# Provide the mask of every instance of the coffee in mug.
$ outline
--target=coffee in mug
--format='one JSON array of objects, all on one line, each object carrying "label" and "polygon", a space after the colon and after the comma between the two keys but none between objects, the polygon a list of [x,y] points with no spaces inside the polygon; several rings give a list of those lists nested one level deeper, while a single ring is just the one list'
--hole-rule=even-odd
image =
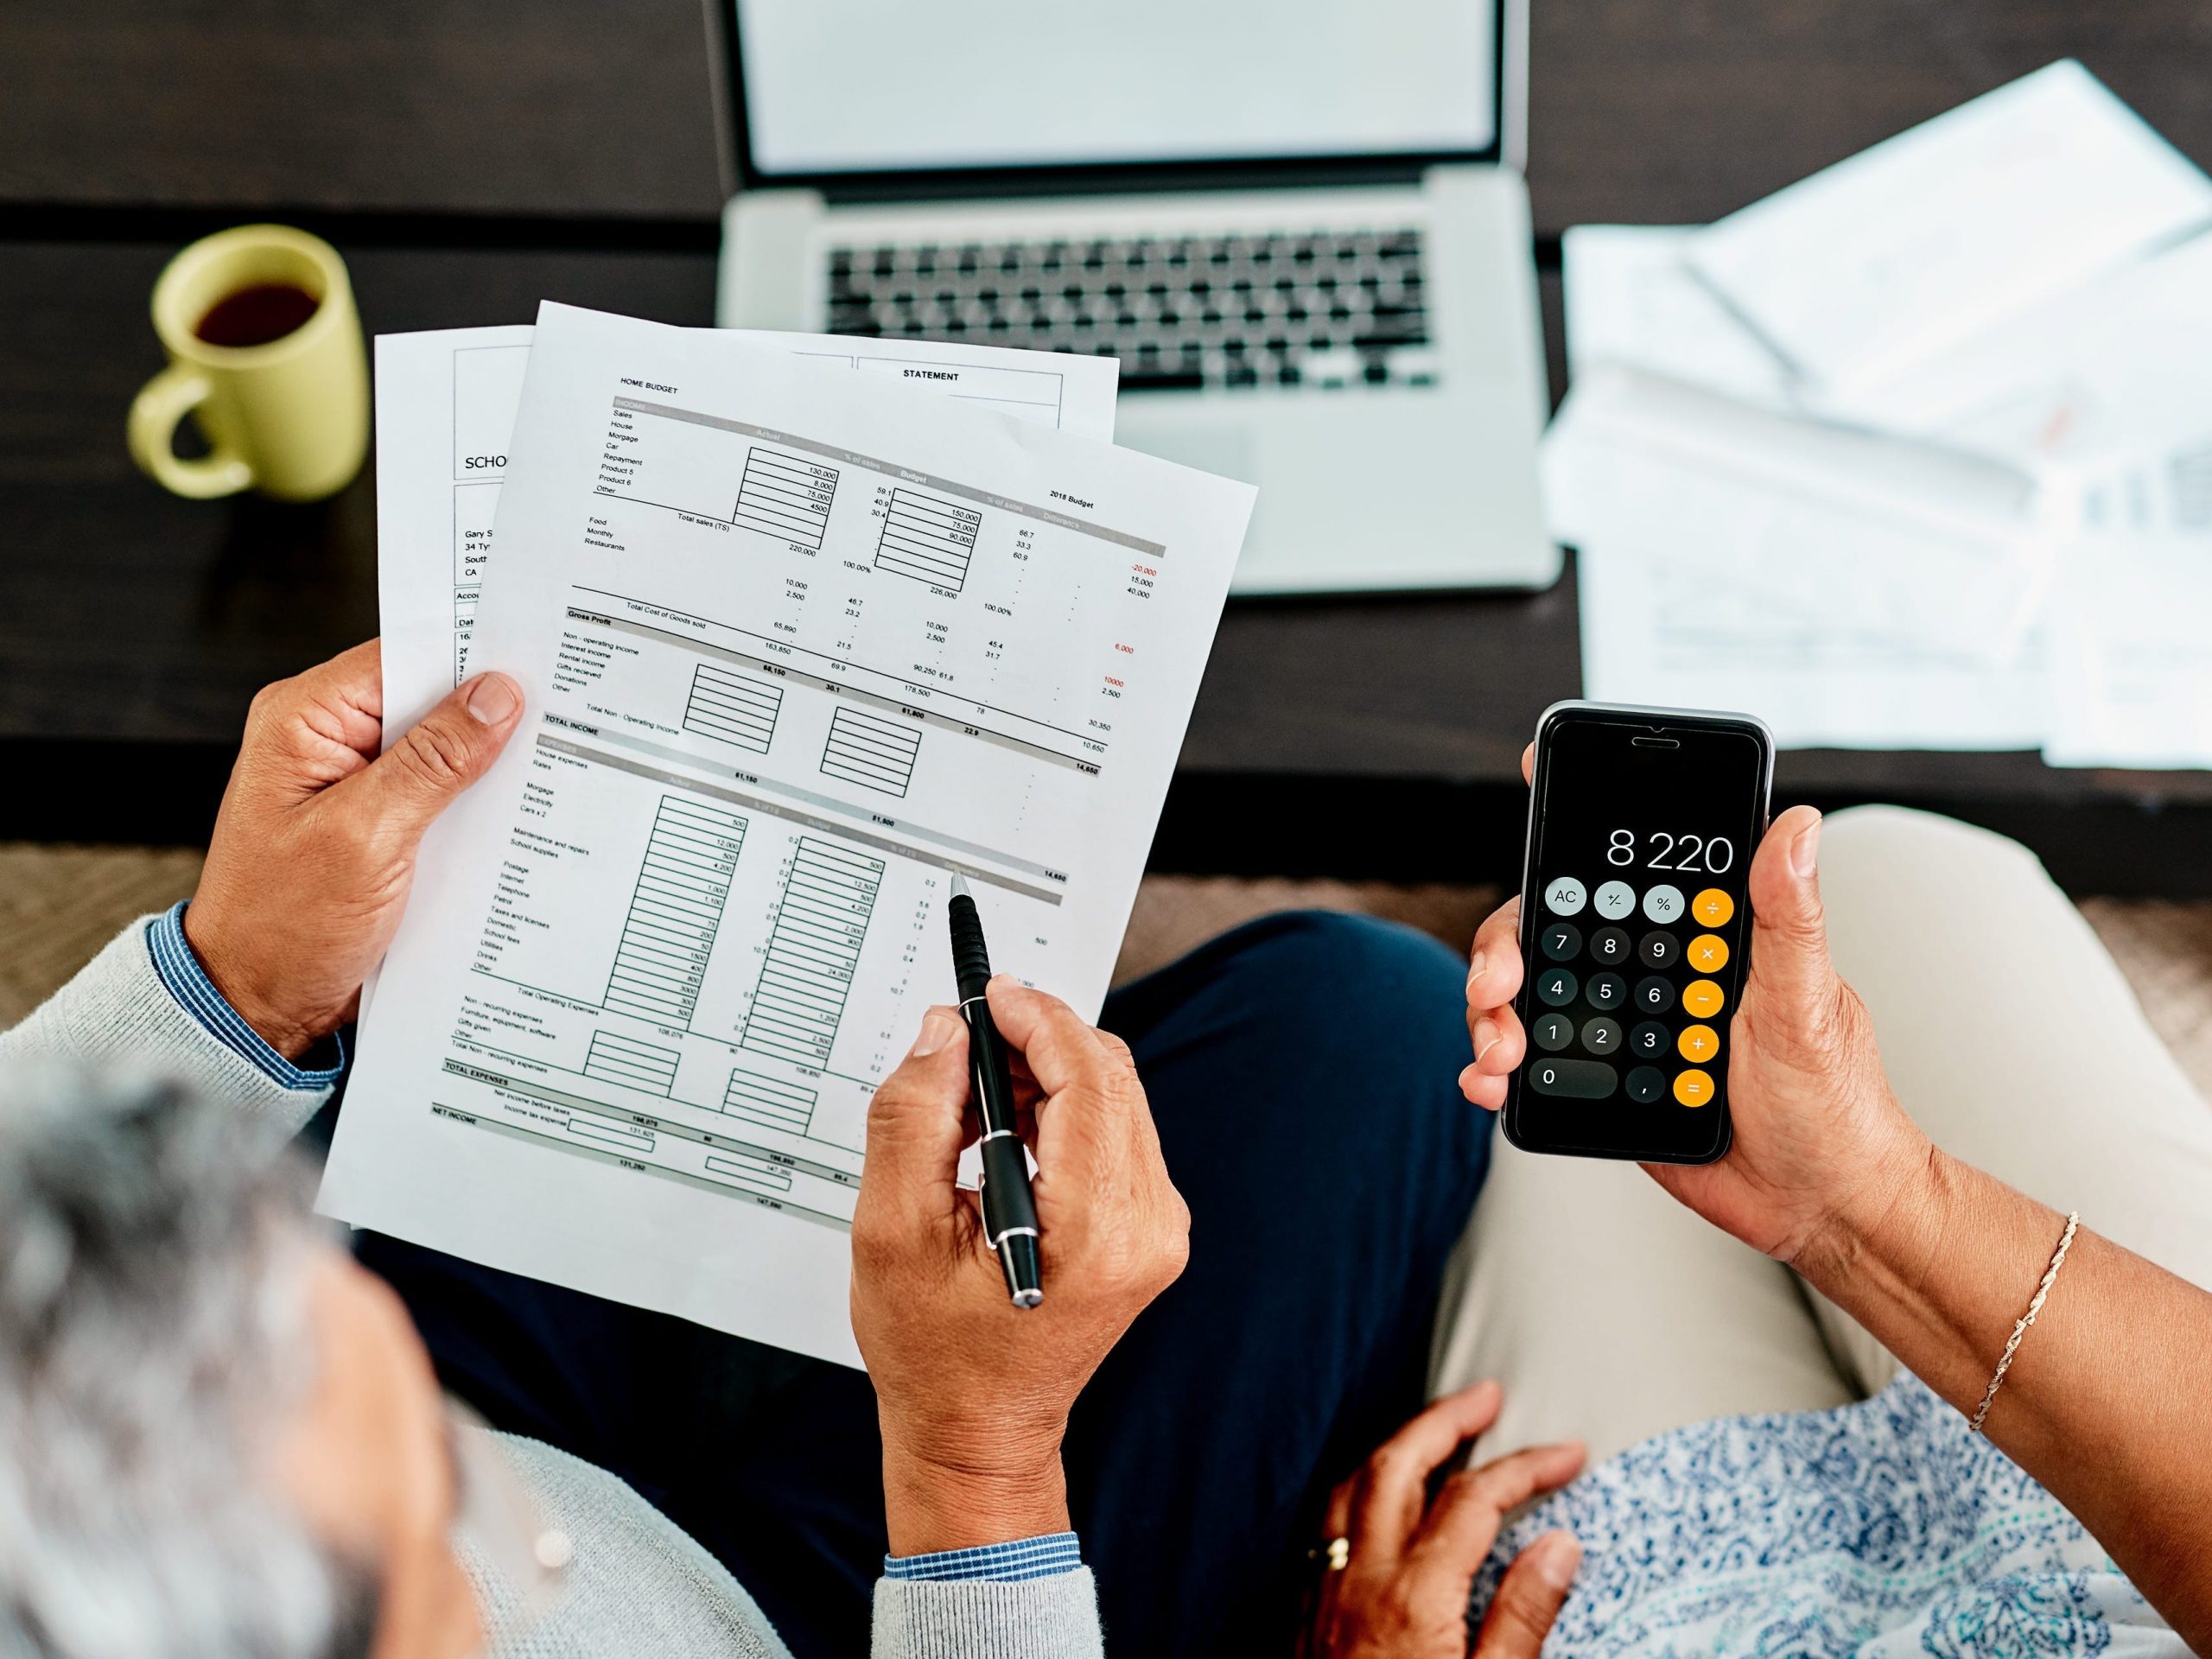
[{"label": "coffee in mug", "polygon": [[[353,480],[365,457],[369,422],[367,369],[361,332],[346,270],[335,251],[320,238],[283,226],[249,226],[222,232],[189,245],[174,258],[156,285],[152,307],[155,327],[172,362],[142,391],[130,412],[129,444],[137,464],[175,493],[203,499],[251,489],[280,499],[308,501],[334,494]],[[187,460],[174,453],[175,429],[189,414],[210,445],[207,455]]]},{"label": "coffee in mug", "polygon": [[316,296],[290,284],[264,283],[246,288],[217,301],[194,327],[197,338],[210,345],[237,347],[269,344],[294,332],[314,315],[321,304]]}]

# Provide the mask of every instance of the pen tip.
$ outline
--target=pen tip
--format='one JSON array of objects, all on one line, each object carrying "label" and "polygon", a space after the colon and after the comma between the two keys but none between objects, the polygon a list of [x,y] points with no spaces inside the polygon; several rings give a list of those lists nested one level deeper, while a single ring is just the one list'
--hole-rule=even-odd
[{"label": "pen tip", "polygon": [[952,874],[950,884],[950,896],[955,897],[970,897],[969,887],[963,876],[956,873]]}]

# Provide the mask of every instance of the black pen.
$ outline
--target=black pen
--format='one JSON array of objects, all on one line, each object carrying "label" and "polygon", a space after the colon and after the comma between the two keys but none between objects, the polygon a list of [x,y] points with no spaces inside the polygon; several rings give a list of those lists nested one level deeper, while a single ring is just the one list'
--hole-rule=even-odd
[{"label": "black pen", "polygon": [[1016,1128],[1015,1100],[1006,1046],[992,1020],[985,994],[992,974],[978,910],[963,879],[953,875],[948,916],[961,1012],[968,1026],[973,1090],[982,1126],[981,1198],[986,1238],[1001,1262],[1011,1300],[1018,1308],[1033,1308],[1042,1301],[1039,1234],[1026,1152]]}]

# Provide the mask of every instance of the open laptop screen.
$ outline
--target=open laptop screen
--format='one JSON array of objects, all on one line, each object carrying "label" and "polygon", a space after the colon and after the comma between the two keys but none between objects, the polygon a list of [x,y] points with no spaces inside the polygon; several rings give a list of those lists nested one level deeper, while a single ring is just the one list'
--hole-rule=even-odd
[{"label": "open laptop screen", "polygon": [[750,169],[759,178],[953,169],[1320,157],[1484,154],[1498,142],[1497,0],[734,0]]}]

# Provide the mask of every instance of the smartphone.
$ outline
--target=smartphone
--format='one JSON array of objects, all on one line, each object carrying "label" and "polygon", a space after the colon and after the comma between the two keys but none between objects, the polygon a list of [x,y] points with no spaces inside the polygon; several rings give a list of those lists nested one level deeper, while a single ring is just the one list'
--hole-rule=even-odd
[{"label": "smartphone", "polygon": [[1688,1164],[1718,1160],[1732,1141],[1726,1088],[1730,1024],[1744,983],[1749,941],[1748,868],[1767,823],[1774,743],[1766,726],[1752,715],[1569,702],[1546,709],[1536,736],[1520,929],[1525,978],[1515,1006],[1528,1039],[1527,1058],[1510,1079],[1503,1126],[1511,1144],[1533,1152]]}]

